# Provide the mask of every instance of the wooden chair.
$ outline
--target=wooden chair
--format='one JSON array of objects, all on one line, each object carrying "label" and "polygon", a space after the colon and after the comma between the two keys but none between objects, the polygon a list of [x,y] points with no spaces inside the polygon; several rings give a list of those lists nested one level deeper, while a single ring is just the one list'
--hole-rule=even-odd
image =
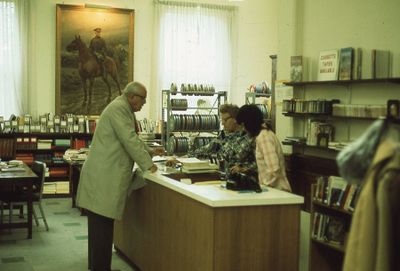
[{"label": "wooden chair", "polygon": [[2,161],[6,161],[15,159],[16,157],[16,138],[14,137],[10,138],[0,138],[0,158]]},{"label": "wooden chair", "polygon": [[[39,222],[38,219],[43,219],[45,226],[47,232],[49,229],[45,215],[41,203],[45,178],[46,164],[42,162],[38,161],[34,161],[31,167],[33,172],[39,177],[38,182],[34,184],[33,201],[33,215],[36,225],[39,226]],[[16,205],[20,206],[26,205],[26,193],[23,191],[17,191],[4,194],[0,194],[0,201],[7,204],[9,208],[8,207],[9,213],[9,223],[12,223],[13,209]],[[40,214],[41,216],[36,215],[35,206],[36,204],[39,208]],[[0,209],[3,209],[2,205]],[[0,215],[3,216],[3,214]]]},{"label": "wooden chair", "polygon": [[[14,136],[10,137],[0,138],[0,161],[7,161],[12,160],[16,158],[16,138]],[[3,219],[4,205],[0,198],[0,223],[3,223]]]}]

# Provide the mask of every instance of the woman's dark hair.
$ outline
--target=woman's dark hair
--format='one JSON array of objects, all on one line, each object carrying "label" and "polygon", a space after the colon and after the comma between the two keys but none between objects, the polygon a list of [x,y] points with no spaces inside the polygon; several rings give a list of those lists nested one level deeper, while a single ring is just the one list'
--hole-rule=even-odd
[{"label": "woman's dark hair", "polygon": [[264,118],[263,114],[257,106],[258,105],[250,104],[248,105],[244,105],[240,108],[238,113],[236,117],[236,120],[238,124],[242,124],[243,123],[245,128],[250,135],[251,137],[255,137],[259,134],[262,129],[266,128],[270,130],[269,126],[263,127],[264,122]]}]

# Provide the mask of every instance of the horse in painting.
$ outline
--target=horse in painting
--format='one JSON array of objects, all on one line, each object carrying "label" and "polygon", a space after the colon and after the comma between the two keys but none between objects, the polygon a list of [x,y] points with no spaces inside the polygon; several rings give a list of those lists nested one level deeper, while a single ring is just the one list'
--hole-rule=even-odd
[{"label": "horse in painting", "polygon": [[[78,35],[65,47],[68,52],[78,51],[79,57],[79,74],[82,82],[84,93],[84,99],[83,104],[86,104],[87,100],[89,105],[91,103],[93,85],[95,78],[100,77],[107,86],[108,90],[108,102],[111,101],[112,94],[111,93],[111,87],[107,77],[110,76],[116,84],[120,95],[121,91],[119,80],[117,67],[116,62],[112,58],[107,56],[104,60],[103,66],[104,68],[104,72],[102,71],[102,67],[94,54],[86,45],[81,39],[79,35]],[[89,88],[87,85],[87,81],[89,81]]]}]

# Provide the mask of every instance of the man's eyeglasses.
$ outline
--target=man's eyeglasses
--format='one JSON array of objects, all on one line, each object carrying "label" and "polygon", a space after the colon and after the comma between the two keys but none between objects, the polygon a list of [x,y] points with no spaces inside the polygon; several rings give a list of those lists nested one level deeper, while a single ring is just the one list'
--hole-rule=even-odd
[{"label": "man's eyeglasses", "polygon": [[133,95],[136,96],[137,96],[141,98],[145,101],[146,101],[146,97],[136,94]]}]

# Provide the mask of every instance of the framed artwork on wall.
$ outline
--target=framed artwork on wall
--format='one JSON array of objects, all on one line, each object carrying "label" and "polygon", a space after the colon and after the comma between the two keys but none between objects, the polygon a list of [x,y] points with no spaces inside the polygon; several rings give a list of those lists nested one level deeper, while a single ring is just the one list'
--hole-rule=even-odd
[{"label": "framed artwork on wall", "polygon": [[82,5],[72,5],[56,4],[56,11],[56,114],[63,114],[69,113],[76,114],[99,115],[109,102],[119,95],[126,84],[133,80],[133,66],[134,60],[133,56],[134,40],[134,10],[127,9],[86,7]]}]

